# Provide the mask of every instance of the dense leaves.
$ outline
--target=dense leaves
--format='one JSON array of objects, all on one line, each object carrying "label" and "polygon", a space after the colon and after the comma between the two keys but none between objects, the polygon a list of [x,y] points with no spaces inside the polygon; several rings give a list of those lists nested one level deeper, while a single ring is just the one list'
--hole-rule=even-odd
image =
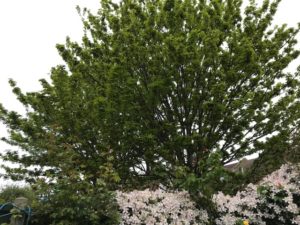
[{"label": "dense leaves", "polygon": [[78,225],[82,224],[99,225],[97,224],[109,225],[118,224],[120,219],[119,217],[118,206],[113,192],[109,191],[103,181],[98,180],[96,184],[92,186],[89,182],[79,181],[76,183],[67,179],[57,181],[55,184],[47,184],[39,185],[36,193],[40,195],[33,210],[35,213],[32,219],[34,224],[47,224],[70,225]]},{"label": "dense leaves", "polygon": [[10,202],[14,202],[16,198],[20,197],[24,197],[28,199],[30,205],[36,198],[36,197],[34,193],[31,188],[27,187],[9,186],[5,186],[7,187],[2,188],[0,192],[0,204],[2,204]]},{"label": "dense leaves", "polygon": [[[269,142],[264,143],[265,137],[289,137],[299,120],[299,72],[292,74],[285,72],[289,63],[298,57],[299,53],[295,48],[299,28],[290,28],[285,25],[273,26],[272,21],[280,0],[266,0],[259,6],[255,0],[251,0],[248,6],[242,11],[242,0],[177,0],[125,0],[117,4],[107,0],[102,0],[99,11],[95,15],[86,10],[79,10],[83,21],[85,33],[80,44],[67,39],[66,44],[56,46],[66,64],[52,68],[50,81],[41,80],[42,90],[24,94],[11,79],[10,83],[14,92],[27,111],[25,116],[0,106],[0,119],[7,126],[10,136],[4,139],[8,144],[20,147],[22,152],[10,150],[2,155],[2,159],[19,164],[17,168],[5,167],[8,176],[14,179],[24,179],[29,182],[40,184],[67,182],[71,185],[83,182],[96,186],[99,179],[107,184],[108,189],[135,187],[145,184],[161,182],[167,185],[178,185],[178,171],[185,171],[189,176],[191,186],[200,181],[199,185],[203,188],[203,181],[210,180],[211,185],[205,188],[214,190],[216,180],[224,175],[220,165],[270,147]],[[207,163],[214,161],[215,154],[221,156],[212,168],[206,168]],[[215,167],[218,171],[209,171]]]}]

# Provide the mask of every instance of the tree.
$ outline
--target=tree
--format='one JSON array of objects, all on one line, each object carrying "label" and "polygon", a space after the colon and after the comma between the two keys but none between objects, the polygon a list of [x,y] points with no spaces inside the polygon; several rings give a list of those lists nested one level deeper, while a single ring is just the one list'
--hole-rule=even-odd
[{"label": "tree", "polygon": [[125,0],[117,4],[107,0],[102,0],[98,13],[94,15],[86,9],[81,11],[85,32],[81,44],[71,41],[68,37],[65,45],[56,45],[67,66],[57,66],[51,70],[51,83],[41,79],[42,91],[24,93],[10,80],[14,92],[27,110],[27,114],[22,116],[1,106],[0,119],[7,125],[10,135],[6,142],[20,147],[24,154],[11,150],[1,156],[7,161],[19,163],[20,167],[16,169],[6,167],[7,175],[17,179],[25,178],[30,182],[35,182],[42,177],[70,179],[74,173],[76,178],[95,184],[100,179],[108,183],[110,188],[134,186],[146,181],[172,182],[179,167],[198,177],[204,177],[208,170],[203,163],[210,162],[210,157],[216,153],[221,156],[220,163],[224,164],[261,150],[260,143],[270,135],[288,135],[299,120],[299,73],[292,74],[284,71],[291,62],[298,57],[299,51],[295,49],[299,28],[290,28],[285,25],[272,27],[272,22],[280,0],[271,1],[266,0],[259,6],[254,0],[242,11],[242,0],[143,0]]},{"label": "tree", "polygon": [[259,155],[259,158],[254,161],[254,164],[251,169],[246,183],[256,183],[265,176],[271,173],[280,168],[281,165],[289,163],[296,164],[300,163],[299,139],[300,138],[299,133],[299,128],[300,127],[296,126],[293,132],[289,133],[289,135],[283,133],[280,135],[275,136],[271,138],[265,143],[264,142],[260,148],[265,150]]}]

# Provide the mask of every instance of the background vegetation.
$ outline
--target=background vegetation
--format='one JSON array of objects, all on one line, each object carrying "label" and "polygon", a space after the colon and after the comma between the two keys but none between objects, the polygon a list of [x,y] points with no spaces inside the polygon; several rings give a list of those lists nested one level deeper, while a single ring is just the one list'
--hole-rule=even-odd
[{"label": "background vegetation", "polygon": [[[76,224],[86,220],[90,224],[112,224],[117,222],[116,208],[111,191],[118,189],[127,190],[162,184],[170,188],[183,188],[189,190],[195,197],[199,191],[205,194],[201,201],[209,202],[212,194],[219,190],[229,190],[236,176],[224,170],[223,165],[256,152],[262,152],[261,168],[265,168],[270,158],[273,168],[283,163],[283,155],[296,153],[292,140],[296,141],[298,136],[293,136],[299,125],[299,71],[293,74],[285,71],[289,64],[298,57],[299,52],[295,47],[299,27],[272,26],[272,21],[280,1],[265,1],[259,6],[255,0],[251,0],[244,11],[241,7],[243,0],[179,0],[125,0],[117,4],[107,0],[102,0],[98,13],[94,15],[85,9],[77,9],[82,17],[85,33],[80,44],[67,38],[66,43],[56,46],[66,65],[58,65],[51,70],[51,81],[41,80],[42,88],[39,92],[23,93],[14,80],[9,80],[14,93],[27,110],[27,115],[21,115],[0,105],[0,119],[7,127],[10,136],[2,140],[13,146],[18,146],[22,151],[9,150],[1,155],[2,159],[19,164],[17,168],[4,166],[7,176],[15,180],[24,180],[35,187],[39,196],[46,200],[43,210],[55,224]],[[94,205],[93,198],[98,199],[100,205]],[[88,206],[87,211],[82,210],[84,205]]]}]

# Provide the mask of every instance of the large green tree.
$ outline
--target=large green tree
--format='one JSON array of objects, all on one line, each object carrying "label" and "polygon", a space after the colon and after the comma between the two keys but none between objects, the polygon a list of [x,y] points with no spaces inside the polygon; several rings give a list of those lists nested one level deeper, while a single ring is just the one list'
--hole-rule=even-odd
[{"label": "large green tree", "polygon": [[67,179],[84,180],[96,185],[100,178],[115,188],[117,180],[123,185],[134,185],[144,180],[172,181],[178,168],[184,168],[198,177],[204,176],[208,170],[204,165],[214,153],[218,154],[220,163],[224,164],[261,150],[264,138],[273,135],[287,136],[299,121],[299,73],[287,73],[286,68],[300,53],[295,47],[299,28],[291,28],[286,25],[273,26],[272,21],[280,1],[265,0],[259,5],[253,0],[244,9],[240,0],[126,0],[119,3],[102,0],[98,13],[93,14],[86,10],[79,10],[83,21],[85,33],[80,44],[67,39],[66,44],[56,46],[66,65],[55,66],[51,72],[51,81],[41,80],[42,90],[25,94],[11,81],[12,88],[19,100],[28,110],[24,116],[0,106],[0,119],[7,125],[10,136],[4,141],[22,148],[21,152],[11,150],[1,156],[6,160],[18,163],[18,168],[6,168],[8,175],[16,179],[26,179],[30,182],[37,182],[37,178]]}]

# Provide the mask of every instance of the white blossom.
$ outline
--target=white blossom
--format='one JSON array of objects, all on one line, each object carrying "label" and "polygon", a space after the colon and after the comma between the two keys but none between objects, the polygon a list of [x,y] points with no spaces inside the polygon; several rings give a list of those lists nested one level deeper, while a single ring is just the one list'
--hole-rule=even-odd
[{"label": "white blossom", "polygon": [[[296,225],[300,224],[299,221],[299,207],[293,201],[293,194],[300,194],[299,174],[296,167],[289,164],[285,164],[278,170],[265,177],[257,185],[249,184],[244,190],[239,192],[234,196],[225,195],[220,192],[214,195],[213,199],[221,216],[216,222],[216,224],[229,225],[235,224],[237,220],[249,219],[250,224],[256,224],[260,225],[265,224],[263,218],[273,219],[277,218],[283,224],[287,223],[286,219],[281,215],[286,215],[287,211],[292,218],[290,222]],[[258,193],[259,187],[266,187],[266,193]],[[277,199],[274,203],[270,203],[264,195],[264,194],[268,195],[268,198]],[[282,194],[288,195],[281,199],[279,196]],[[267,206],[268,210],[265,210]]]},{"label": "white blossom", "polygon": [[191,224],[205,224],[209,218],[206,211],[197,209],[194,202],[189,198],[189,194],[185,191],[178,191],[168,192],[161,189],[154,191],[147,189],[142,191],[134,191],[126,193],[122,192],[117,192],[117,200],[122,212],[122,221],[121,225],[127,225],[155,224],[159,225],[176,224],[190,225]]},{"label": "white blossom", "polygon": [[[286,164],[276,171],[265,177],[258,184],[249,184],[244,190],[240,191],[234,196],[225,195],[221,191],[213,196],[213,202],[216,204],[219,215],[215,222],[216,225],[234,225],[239,221],[243,221],[248,220],[250,225],[266,225],[265,218],[278,221],[283,224],[287,224],[300,225],[300,217],[299,206],[294,203],[294,195],[300,195],[300,191],[299,174],[295,166]],[[138,190],[130,192],[117,191],[117,200],[122,213],[122,218],[121,225],[166,225],[170,224],[175,225],[188,225],[195,224],[203,225],[208,223],[209,217],[208,213],[202,209],[197,209],[194,202],[190,198],[188,192],[184,191],[171,191],[160,185],[160,188],[154,191],[147,189],[142,191]],[[274,202],[269,200],[274,198]]]}]

